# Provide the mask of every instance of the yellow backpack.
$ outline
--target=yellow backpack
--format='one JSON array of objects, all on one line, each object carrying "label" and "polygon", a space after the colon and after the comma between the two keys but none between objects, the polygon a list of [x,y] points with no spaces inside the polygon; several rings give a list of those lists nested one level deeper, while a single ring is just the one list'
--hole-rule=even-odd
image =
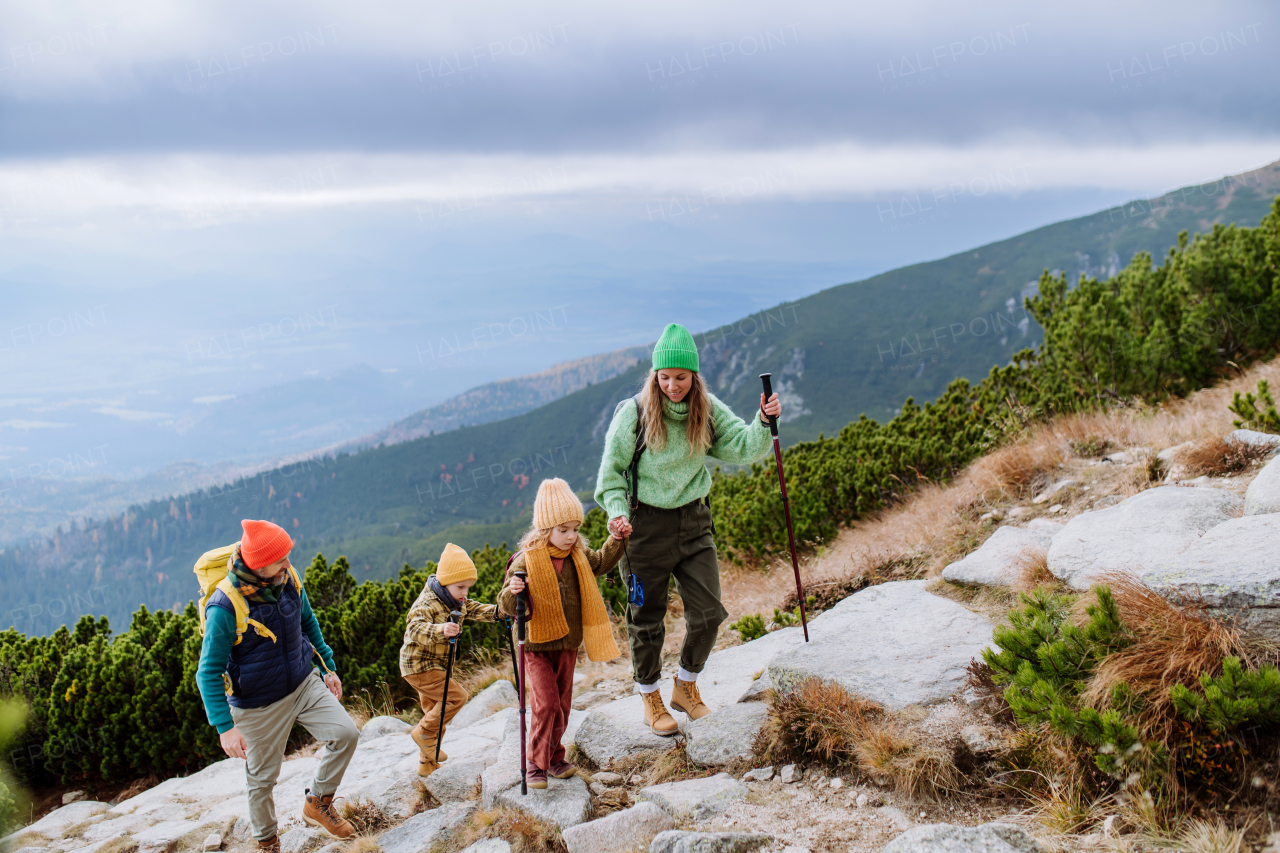
[{"label": "yellow backpack", "polygon": [[[236,629],[235,646],[240,643],[245,633],[251,626],[259,636],[268,638],[273,642],[277,641],[275,634],[259,622],[249,617],[250,609],[248,603],[228,575],[230,561],[240,542],[205,552],[197,561],[194,568],[202,593],[197,606],[202,637],[205,629],[205,610],[208,600],[216,590],[222,590],[234,608]],[[302,585],[294,568],[289,566],[289,575],[301,596]]]}]

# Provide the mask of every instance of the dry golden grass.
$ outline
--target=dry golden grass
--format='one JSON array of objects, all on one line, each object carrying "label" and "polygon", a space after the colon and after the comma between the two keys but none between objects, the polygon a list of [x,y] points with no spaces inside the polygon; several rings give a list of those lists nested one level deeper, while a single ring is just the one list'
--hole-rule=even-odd
[{"label": "dry golden grass", "polygon": [[567,849],[558,829],[553,825],[538,819],[524,812],[507,808],[479,809],[460,831],[452,833],[444,848],[444,853],[458,853],[478,841],[489,838],[497,838],[505,840],[510,844],[514,853],[567,853]]},{"label": "dry golden grass", "polygon": [[1229,623],[1207,617],[1197,602],[1186,601],[1175,604],[1148,589],[1130,575],[1116,573],[1104,576],[1099,580],[1111,588],[1124,623],[1135,635],[1134,644],[1102,660],[1081,698],[1083,702],[1096,708],[1105,707],[1116,684],[1126,682],[1144,701],[1135,718],[1145,737],[1167,743],[1176,722],[1176,713],[1168,694],[1175,683],[1195,688],[1202,673],[1220,674],[1224,657],[1235,656],[1247,662],[1256,662],[1254,650]]},{"label": "dry golden grass", "polygon": [[642,780],[639,784],[643,787],[669,782],[708,777],[719,771],[733,768],[711,768],[699,766],[689,759],[682,743],[674,749],[642,752],[616,760],[609,765],[609,769],[620,774],[629,780],[636,774],[640,775]]},{"label": "dry golden grass", "polygon": [[1270,448],[1241,442],[1228,442],[1222,435],[1212,435],[1198,440],[1175,454],[1175,461],[1185,469],[1188,476],[1193,477],[1204,475],[1215,476],[1226,476],[1244,471],[1266,458],[1270,453]]},{"label": "dry golden grass", "polygon": [[1062,584],[1049,570],[1047,562],[1047,551],[1042,548],[1029,547],[1021,551],[1014,560],[1015,578],[1013,589],[1018,592],[1030,592],[1043,586],[1054,586]]},{"label": "dry golden grass", "polygon": [[361,797],[356,797],[350,800],[345,800],[340,804],[338,809],[342,816],[351,823],[352,827],[357,833],[366,834],[374,833],[389,826],[392,822],[377,805]]},{"label": "dry golden grass", "polygon": [[341,853],[381,853],[382,849],[375,837],[369,836],[358,836],[346,842],[341,849]]},{"label": "dry golden grass", "polygon": [[1193,818],[1178,835],[1174,849],[1191,853],[1240,853],[1244,848],[1244,831],[1230,828],[1220,820],[1212,822]]}]

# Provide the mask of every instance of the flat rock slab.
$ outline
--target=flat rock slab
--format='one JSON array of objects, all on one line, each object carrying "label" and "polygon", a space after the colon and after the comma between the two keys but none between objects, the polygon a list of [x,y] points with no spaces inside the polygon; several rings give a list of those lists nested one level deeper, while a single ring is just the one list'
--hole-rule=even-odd
[{"label": "flat rock slab", "polygon": [[774,839],[769,834],[746,832],[705,832],[670,830],[661,833],[653,839],[649,847],[650,853],[751,853],[772,843]]},{"label": "flat rock slab", "polygon": [[1236,429],[1226,437],[1226,442],[1231,443],[1238,443],[1267,448],[1274,450],[1280,447],[1280,435],[1245,429]]},{"label": "flat rock slab", "polygon": [[466,703],[450,723],[450,728],[465,728],[505,708],[518,705],[518,695],[513,683],[505,679],[499,679],[491,684]]},{"label": "flat rock slab", "polygon": [[1005,525],[997,529],[983,545],[964,558],[947,566],[941,576],[946,580],[957,584],[1011,587],[1018,581],[1018,563],[1027,552],[1047,551],[1053,537],[1053,531],[1037,529],[1024,529]]},{"label": "flat rock slab", "polygon": [[1087,590],[1107,572],[1127,572],[1136,575],[1169,565],[1173,559],[1210,529],[1240,514],[1244,502],[1233,493],[1212,489],[1163,486],[1144,491],[1113,506],[1079,515],[1069,521],[1064,529],[1055,535],[1048,551],[1048,569],[1075,590]]},{"label": "flat rock slab", "polygon": [[576,775],[564,780],[551,778],[547,789],[530,789],[523,795],[519,784],[498,793],[495,799],[497,805],[519,810],[562,829],[573,827],[586,821],[591,813],[591,795],[585,780]]},{"label": "flat rock slab", "polygon": [[[1280,512],[1280,456],[1268,462],[1250,484],[1245,494],[1244,515],[1249,516],[1276,513]],[[1280,440],[1280,435],[1274,437]]]},{"label": "flat rock slab", "polygon": [[972,612],[953,601],[931,594],[924,588],[928,581],[903,581],[877,585],[853,594],[811,622],[811,643],[781,652],[770,665],[769,673],[776,690],[785,692],[804,679],[816,678],[837,682],[850,691],[895,712],[910,705],[926,705],[940,703],[961,690],[967,676],[966,666],[992,643],[992,624],[986,617]]},{"label": "flat rock slab", "polygon": [[363,743],[373,739],[390,735],[406,733],[413,727],[396,717],[388,716],[379,716],[371,719],[360,729],[359,743]]},{"label": "flat rock slab", "polygon": [[646,787],[636,793],[637,802],[653,802],[677,820],[697,821],[706,819],[722,812],[735,802],[745,797],[748,792],[744,786],[727,773],[719,773],[711,777],[679,781]]},{"label": "flat rock slab", "polygon": [[575,741],[580,749],[597,765],[603,767],[608,766],[615,760],[648,751],[666,751],[676,746],[673,738],[657,736],[643,721],[643,702],[637,694],[616,701],[588,713],[576,734]]},{"label": "flat rock slab", "polygon": [[908,830],[884,847],[883,853],[1045,853],[1044,849],[1023,829],[1009,824],[989,823],[975,827],[959,826],[944,824],[927,824]]},{"label": "flat rock slab", "polygon": [[445,806],[418,814],[398,826],[379,835],[377,840],[384,853],[427,853],[437,842],[447,840],[451,834],[464,824],[477,809],[474,803]]},{"label": "flat rock slab", "polygon": [[773,698],[774,692],[772,682],[766,669],[738,699],[738,703],[763,702],[768,702]]},{"label": "flat rock slab", "polygon": [[511,848],[509,843],[503,839],[493,838],[479,840],[465,848],[461,853],[511,853]]},{"label": "flat rock slab", "polygon": [[110,804],[94,801],[82,800],[56,809],[34,823],[0,840],[0,849],[7,848],[9,840],[33,834],[49,839],[61,838],[63,832],[70,827],[97,818],[111,810]]},{"label": "flat rock slab", "polygon": [[673,829],[677,823],[654,802],[641,802],[630,808],[616,812],[599,819],[578,824],[563,831],[563,837],[569,853],[626,853],[647,848],[656,836],[663,831]]},{"label": "flat rock slab", "polygon": [[279,836],[281,848],[281,853],[302,853],[314,845],[322,838],[328,837],[326,833],[317,828],[307,827],[296,827]]},{"label": "flat rock slab", "polygon": [[1143,572],[1139,577],[1147,587],[1171,599],[1182,597],[1201,600],[1223,616],[1239,616],[1241,626],[1280,640],[1280,514],[1265,514],[1232,519],[1212,529],[1164,566]]},{"label": "flat rock slab", "polygon": [[498,759],[498,749],[496,745],[493,749],[481,754],[459,759],[451,757],[445,762],[425,780],[427,790],[441,803],[460,802],[470,799],[485,770]]},{"label": "flat rock slab", "polygon": [[689,724],[686,730],[686,753],[694,763],[704,766],[723,766],[741,758],[751,757],[754,740],[767,721],[769,710],[766,704],[759,702],[750,702],[731,705],[717,710],[705,717]]}]

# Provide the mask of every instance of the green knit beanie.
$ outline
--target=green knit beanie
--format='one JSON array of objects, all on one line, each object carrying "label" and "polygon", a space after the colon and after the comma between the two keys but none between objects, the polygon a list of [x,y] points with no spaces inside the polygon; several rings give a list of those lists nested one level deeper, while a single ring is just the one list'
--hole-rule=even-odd
[{"label": "green knit beanie", "polygon": [[654,349],[652,359],[652,367],[654,371],[665,369],[686,369],[697,373],[699,369],[699,357],[693,337],[684,326],[673,323],[667,325]]}]

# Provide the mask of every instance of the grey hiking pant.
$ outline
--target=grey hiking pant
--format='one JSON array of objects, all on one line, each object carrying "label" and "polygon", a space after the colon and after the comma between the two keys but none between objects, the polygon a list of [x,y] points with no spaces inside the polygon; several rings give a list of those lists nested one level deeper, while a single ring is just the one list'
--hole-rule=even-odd
[{"label": "grey hiking pant", "polygon": [[246,777],[251,826],[256,840],[269,840],[278,833],[273,792],[283,761],[288,738],[295,722],[302,725],[325,748],[311,786],[312,796],[324,796],[334,794],[357,747],[359,731],[348,713],[325,685],[317,673],[305,679],[293,693],[267,706],[250,709],[231,707],[233,720],[247,743]]},{"label": "grey hiking pant", "polygon": [[643,587],[644,605],[628,604],[627,620],[634,681],[639,684],[653,684],[660,679],[669,583],[673,578],[684,606],[686,630],[679,665],[691,672],[701,672],[717,638],[719,626],[728,615],[722,603],[717,557],[713,541],[710,509],[698,501],[675,509],[663,509],[641,504],[629,520],[634,528],[621,563],[624,575],[634,575]]}]

